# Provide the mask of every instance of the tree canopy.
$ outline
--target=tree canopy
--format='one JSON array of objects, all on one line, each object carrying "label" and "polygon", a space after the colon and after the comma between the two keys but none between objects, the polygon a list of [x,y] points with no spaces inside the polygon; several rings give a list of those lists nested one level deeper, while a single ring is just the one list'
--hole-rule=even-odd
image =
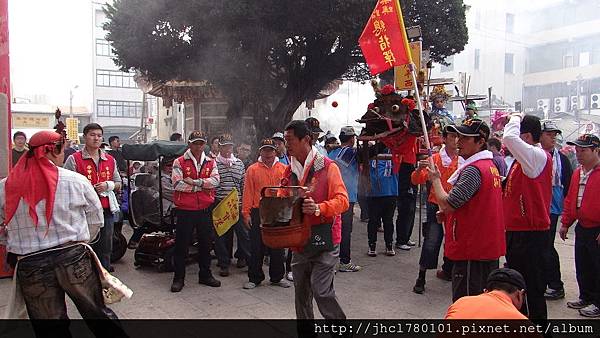
[{"label": "tree canopy", "polygon": [[[253,116],[259,137],[283,128],[295,111],[305,100],[315,98],[323,88],[336,79],[364,80],[370,77],[358,45],[358,38],[375,4],[376,0],[239,0],[235,2],[200,0],[117,0],[105,9],[109,20],[105,27],[116,56],[115,62],[124,70],[136,69],[152,80],[161,81],[177,80],[208,81],[224,94],[229,105],[228,117],[234,119],[242,114]],[[462,51],[468,39],[465,18],[465,7],[461,0],[412,0],[402,2],[407,27],[418,23],[422,27],[425,46],[432,46],[431,55],[434,61],[442,62],[445,57]]]}]

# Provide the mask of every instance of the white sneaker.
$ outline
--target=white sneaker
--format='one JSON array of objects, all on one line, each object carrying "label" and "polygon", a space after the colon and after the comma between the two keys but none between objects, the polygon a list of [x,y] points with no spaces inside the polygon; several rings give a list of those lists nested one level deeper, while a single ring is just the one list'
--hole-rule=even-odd
[{"label": "white sneaker", "polygon": [[407,244],[403,244],[399,246],[396,248],[407,251],[411,250],[412,247]]},{"label": "white sneaker", "polygon": [[293,274],[291,271],[287,273],[285,277],[288,281],[292,281],[293,283]]},{"label": "white sneaker", "polygon": [[406,244],[409,246],[416,246],[416,242],[412,241],[413,240],[408,240],[408,242]]}]

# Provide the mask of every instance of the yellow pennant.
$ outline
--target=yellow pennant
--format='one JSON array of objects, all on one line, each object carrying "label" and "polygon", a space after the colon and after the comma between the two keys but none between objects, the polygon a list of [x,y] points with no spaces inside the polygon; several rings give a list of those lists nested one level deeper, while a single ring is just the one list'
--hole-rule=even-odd
[{"label": "yellow pennant", "polygon": [[238,222],[239,218],[239,202],[238,191],[234,188],[215,208],[212,214],[213,222],[217,235],[221,236],[227,232],[232,226]]}]

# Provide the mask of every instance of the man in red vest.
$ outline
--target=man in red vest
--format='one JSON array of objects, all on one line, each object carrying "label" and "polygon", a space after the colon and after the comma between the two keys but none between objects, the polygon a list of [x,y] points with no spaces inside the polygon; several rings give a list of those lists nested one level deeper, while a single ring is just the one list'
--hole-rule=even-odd
[{"label": "man in red vest", "polygon": [[575,234],[575,263],[577,280],[580,294],[578,300],[566,303],[568,307],[579,310],[580,315],[591,318],[600,318],[600,199],[596,196],[600,190],[600,140],[597,136],[590,134],[584,134],[575,141],[566,143],[575,146],[577,159],[581,166],[573,173],[568,193],[564,203],[561,225],[559,232],[560,236],[564,241],[567,237],[568,228],[576,221]]},{"label": "man in red vest", "polygon": [[439,168],[429,169],[429,176],[440,211],[444,219],[445,235],[444,253],[453,262],[452,279],[453,302],[461,297],[481,294],[484,290],[489,273],[499,267],[499,257],[505,254],[505,245],[502,200],[501,179],[497,168],[493,162],[493,154],[487,150],[487,142],[491,129],[480,119],[467,119],[459,126],[448,125],[447,131],[458,134],[457,148],[459,156],[463,157],[464,161],[450,177],[447,182],[453,186],[447,194],[444,189]]},{"label": "man in red vest", "polygon": [[110,272],[114,271],[110,261],[112,250],[114,226],[114,214],[120,210],[116,200],[115,191],[120,191],[122,182],[115,159],[110,155],[100,148],[102,142],[103,130],[99,124],[91,123],[84,127],[83,132],[85,144],[83,149],[73,154],[65,161],[63,168],[80,173],[88,179],[94,187],[99,196],[104,212],[104,225],[101,230],[99,239],[93,246],[94,250],[97,254],[103,267]]},{"label": "man in red vest", "polygon": [[522,274],[527,284],[527,306],[520,310],[532,320],[547,320],[547,308],[544,296],[546,285],[543,268],[544,264],[543,255],[548,249],[548,239],[550,224],[550,207],[552,196],[552,159],[550,154],[539,146],[542,130],[540,119],[536,116],[514,113],[504,129],[503,142],[515,159],[506,178],[504,190],[504,221],[506,228],[507,251],[506,256],[508,267],[516,270]]},{"label": "man in red vest", "polygon": [[327,320],[344,320],[346,316],[336,298],[333,281],[335,268],[339,254],[339,245],[341,241],[341,214],[349,208],[348,195],[338,167],[334,162],[319,152],[311,143],[311,131],[309,126],[305,121],[295,120],[286,125],[284,136],[290,157],[290,165],[285,172],[282,180],[284,184],[306,186],[308,191],[302,206],[302,210],[312,227],[311,238],[304,248],[293,248],[292,268],[295,290],[295,306],[297,319],[314,319],[313,302],[314,298],[323,317]]},{"label": "man in red vest", "polygon": [[204,147],[206,143],[206,137],[202,131],[193,131],[188,138],[189,149],[180,157],[173,162],[172,180],[174,189],[174,201],[177,211],[177,217],[175,247],[175,269],[173,281],[171,287],[171,292],[180,292],[184,285],[185,273],[185,259],[188,247],[192,241],[192,234],[195,227],[198,243],[199,283],[213,287],[221,287],[221,282],[213,277],[210,268],[211,259],[210,254],[212,234],[212,212],[211,208],[215,197],[215,189],[221,181],[215,161],[204,153]]}]

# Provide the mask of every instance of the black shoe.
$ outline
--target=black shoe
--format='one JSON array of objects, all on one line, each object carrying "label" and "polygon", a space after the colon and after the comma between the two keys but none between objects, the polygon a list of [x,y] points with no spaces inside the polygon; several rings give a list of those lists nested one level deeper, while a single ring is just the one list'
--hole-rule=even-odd
[{"label": "black shoe", "polygon": [[182,279],[175,279],[177,280],[173,280],[171,287],[171,292],[180,292],[184,286],[184,280]]},{"label": "black shoe", "polygon": [[227,267],[221,267],[220,270],[219,274],[221,277],[225,277],[229,276],[230,272],[229,273],[229,268]]},{"label": "black shoe", "polygon": [[110,273],[111,273],[115,271],[114,267],[112,266],[111,266],[107,269],[106,270]]},{"label": "black shoe", "polygon": [[564,289],[554,289],[548,288],[544,294],[545,299],[550,300],[556,300],[565,298],[565,294]]},{"label": "black shoe", "polygon": [[219,287],[221,286],[221,282],[220,281],[216,279],[211,275],[211,276],[203,278],[199,278],[199,284],[203,284],[212,287]]},{"label": "black shoe", "polygon": [[247,266],[247,261],[245,259],[241,258],[237,260],[237,265],[236,263],[237,268],[243,268]]},{"label": "black shoe", "polygon": [[425,280],[423,279],[418,278],[413,288],[413,292],[419,294],[423,294],[425,289]]}]

